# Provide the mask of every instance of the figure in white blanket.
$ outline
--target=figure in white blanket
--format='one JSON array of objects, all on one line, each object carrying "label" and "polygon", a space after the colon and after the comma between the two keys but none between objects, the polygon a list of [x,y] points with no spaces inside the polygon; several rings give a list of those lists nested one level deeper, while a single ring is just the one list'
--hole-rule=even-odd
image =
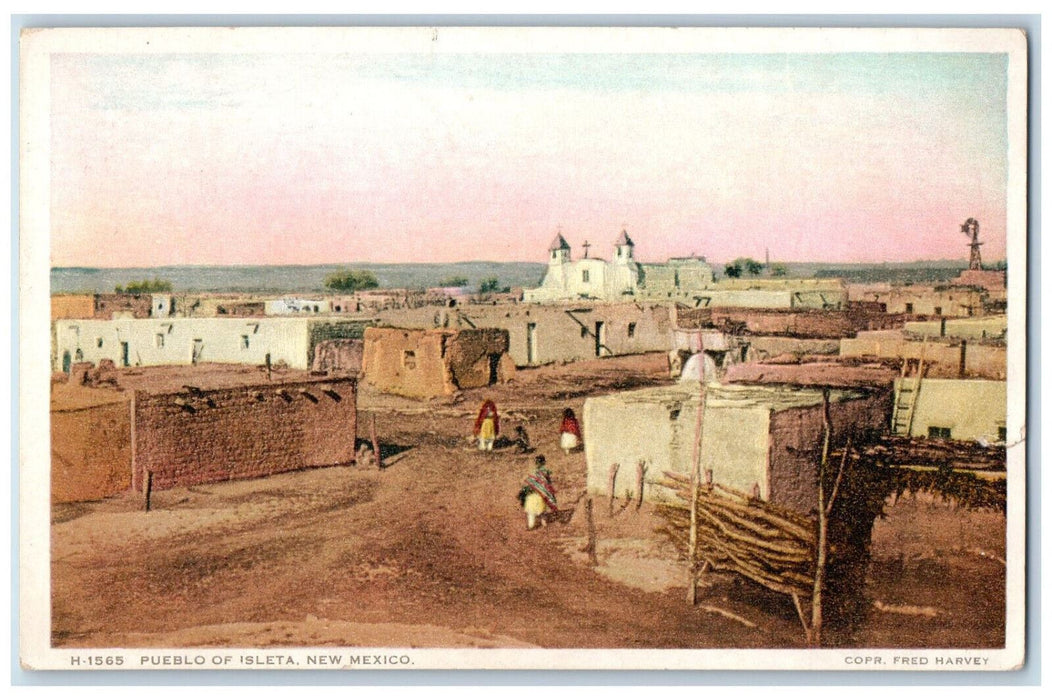
[{"label": "figure in white blanket", "polygon": [[526,478],[525,484],[519,492],[518,498],[527,518],[527,529],[533,530],[539,521],[542,526],[546,524],[545,514],[557,511],[556,493],[551,477],[551,473],[545,466],[545,459],[543,455],[538,455],[535,459],[536,470]]}]

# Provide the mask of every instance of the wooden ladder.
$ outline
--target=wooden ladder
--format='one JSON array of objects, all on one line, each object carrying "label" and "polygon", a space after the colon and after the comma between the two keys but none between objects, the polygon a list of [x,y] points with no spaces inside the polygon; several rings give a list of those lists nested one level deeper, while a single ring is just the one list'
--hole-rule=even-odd
[{"label": "wooden ladder", "polygon": [[[909,436],[911,432],[914,414],[923,376],[927,342],[927,336],[925,336],[922,346],[916,373],[913,377],[906,377],[909,361],[906,357],[903,362],[902,372],[895,398],[892,422],[892,434]],[[901,414],[905,411],[905,417]]]}]

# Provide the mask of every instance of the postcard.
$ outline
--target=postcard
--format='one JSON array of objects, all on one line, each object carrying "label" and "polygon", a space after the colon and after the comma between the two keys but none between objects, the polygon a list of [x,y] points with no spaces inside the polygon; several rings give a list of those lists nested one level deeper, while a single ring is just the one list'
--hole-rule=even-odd
[{"label": "postcard", "polygon": [[1006,672],[1025,662],[1027,34],[1017,29],[443,27],[29,29],[20,36],[19,592],[21,664],[31,670],[723,669]]}]

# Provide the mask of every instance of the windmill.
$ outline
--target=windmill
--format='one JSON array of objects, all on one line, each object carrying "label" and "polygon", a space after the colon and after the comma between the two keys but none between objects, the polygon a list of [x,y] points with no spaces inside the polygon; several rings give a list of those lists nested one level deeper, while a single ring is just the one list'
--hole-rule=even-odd
[{"label": "windmill", "polygon": [[961,226],[961,231],[971,237],[970,250],[969,270],[981,270],[982,266],[980,250],[982,243],[978,240],[979,230],[979,222],[973,218],[968,218]]}]

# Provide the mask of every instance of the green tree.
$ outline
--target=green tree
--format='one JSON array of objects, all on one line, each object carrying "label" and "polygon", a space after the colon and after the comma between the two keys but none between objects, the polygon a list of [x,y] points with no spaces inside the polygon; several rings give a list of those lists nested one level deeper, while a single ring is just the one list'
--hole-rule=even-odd
[{"label": "green tree", "polygon": [[739,278],[742,273],[742,267],[739,261],[734,261],[734,262],[726,264],[724,268],[724,275],[730,278]]},{"label": "green tree", "polygon": [[153,280],[145,279],[137,281],[133,281],[124,286],[118,285],[114,288],[116,293],[138,294],[164,292],[172,292],[172,285],[170,281],[160,279],[155,277]]},{"label": "green tree", "polygon": [[480,281],[479,286],[479,294],[486,294],[500,292],[506,292],[510,291],[510,287],[501,287],[497,277],[490,277]]},{"label": "green tree", "polygon": [[324,283],[326,288],[336,291],[354,291],[377,288],[379,284],[377,279],[372,272],[365,270],[350,270],[342,269],[326,276]]},{"label": "green tree", "polygon": [[438,287],[465,287],[470,283],[466,277],[458,276],[452,276],[454,277],[447,278],[439,282]]},{"label": "green tree", "polygon": [[771,265],[771,272],[772,276],[779,277],[783,277],[787,275],[787,267],[783,264],[779,263],[775,263]]}]

